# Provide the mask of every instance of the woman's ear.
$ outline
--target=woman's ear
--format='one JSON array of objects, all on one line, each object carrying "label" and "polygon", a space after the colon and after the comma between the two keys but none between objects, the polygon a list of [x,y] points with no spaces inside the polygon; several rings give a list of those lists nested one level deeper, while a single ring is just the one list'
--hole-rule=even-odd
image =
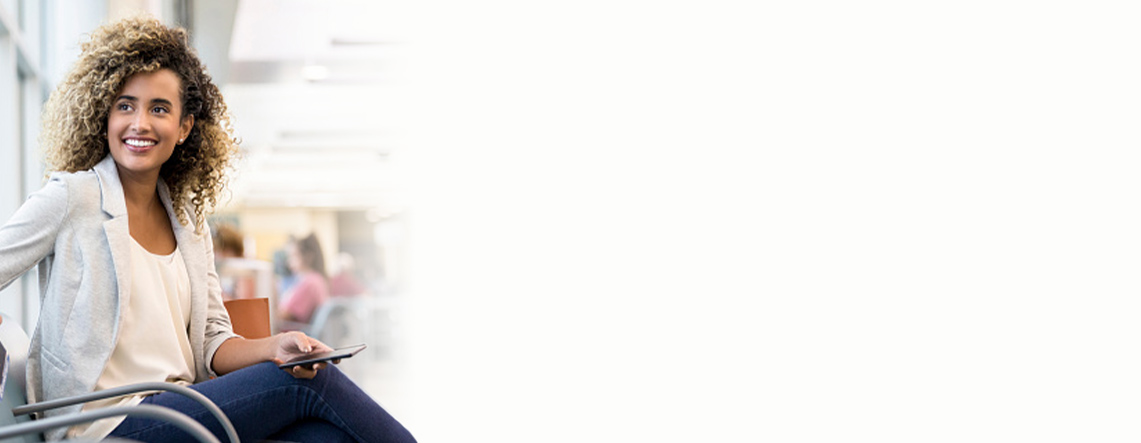
[{"label": "woman's ear", "polygon": [[194,116],[191,114],[184,117],[180,123],[180,137],[179,135],[180,144],[188,137],[193,127],[194,123]]}]

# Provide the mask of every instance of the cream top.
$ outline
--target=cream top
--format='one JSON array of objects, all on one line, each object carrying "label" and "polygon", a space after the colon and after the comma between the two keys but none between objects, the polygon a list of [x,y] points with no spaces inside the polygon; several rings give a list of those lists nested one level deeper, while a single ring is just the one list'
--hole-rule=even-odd
[{"label": "cream top", "polygon": [[[131,238],[131,287],[129,299],[123,310],[118,340],[106,365],[95,387],[95,391],[141,382],[165,381],[189,386],[194,381],[194,360],[188,337],[191,304],[190,283],[185,264],[178,249],[168,256],[150,253]],[[100,420],[90,425],[72,426],[68,435],[101,440],[123,421],[123,417]],[[114,406],[139,404],[146,395],[137,394],[88,403],[83,410]]]}]

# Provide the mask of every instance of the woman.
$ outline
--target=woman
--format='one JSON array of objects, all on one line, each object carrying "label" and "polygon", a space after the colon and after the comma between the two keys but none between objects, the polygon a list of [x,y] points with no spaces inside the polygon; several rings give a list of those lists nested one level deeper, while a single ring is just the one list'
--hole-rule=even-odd
[{"label": "woman", "polygon": [[283,294],[278,310],[280,319],[291,322],[309,323],[311,319],[313,312],[329,298],[329,289],[322,250],[315,234],[310,234],[291,245],[288,250],[289,258],[288,263],[293,274],[298,276],[298,281],[289,291]]},{"label": "woman", "polygon": [[[286,372],[275,364],[329,347],[296,331],[251,341],[234,334],[222,302],[210,235],[203,220],[224,188],[224,172],[237,148],[224,102],[189,44],[185,30],[167,28],[154,19],[133,18],[102,27],[83,46],[79,61],[45,106],[43,142],[51,178],[44,188],[34,193],[0,231],[0,288],[39,263],[42,309],[32,340],[27,371],[30,401],[43,401],[141,381],[168,381],[188,385],[212,399],[229,416],[242,438],[305,441],[415,441],[403,427],[335,368],[319,364]],[[181,441],[190,438],[174,427],[144,419],[118,418],[51,432],[48,439],[76,436],[98,439],[108,435],[142,441]],[[180,395],[161,394],[120,398],[86,408],[139,403],[168,406],[192,416],[220,436],[221,426]],[[49,415],[77,412],[79,405]]]}]

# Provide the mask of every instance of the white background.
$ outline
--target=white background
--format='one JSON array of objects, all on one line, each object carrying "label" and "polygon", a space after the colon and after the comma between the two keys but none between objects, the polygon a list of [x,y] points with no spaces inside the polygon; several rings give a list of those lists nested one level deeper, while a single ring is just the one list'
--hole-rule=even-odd
[{"label": "white background", "polygon": [[1139,337],[1141,62],[1140,9],[1127,2],[997,1],[638,2],[418,2],[400,11],[410,54],[402,74],[408,150],[400,159],[409,193],[411,408],[405,420],[421,441],[901,441],[1137,441],[1141,400]]}]

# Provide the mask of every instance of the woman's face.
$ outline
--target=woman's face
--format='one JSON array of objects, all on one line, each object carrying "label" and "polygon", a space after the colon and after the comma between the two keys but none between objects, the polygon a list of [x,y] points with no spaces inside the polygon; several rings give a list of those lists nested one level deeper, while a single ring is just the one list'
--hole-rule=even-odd
[{"label": "woman's face", "polygon": [[125,172],[144,175],[153,174],[157,177],[161,167],[171,156],[176,145],[188,135],[193,125],[193,117],[181,118],[180,78],[171,70],[166,68],[148,73],[139,73],[131,76],[113,102],[108,118],[108,143],[111,154],[119,168],[121,174]]}]

